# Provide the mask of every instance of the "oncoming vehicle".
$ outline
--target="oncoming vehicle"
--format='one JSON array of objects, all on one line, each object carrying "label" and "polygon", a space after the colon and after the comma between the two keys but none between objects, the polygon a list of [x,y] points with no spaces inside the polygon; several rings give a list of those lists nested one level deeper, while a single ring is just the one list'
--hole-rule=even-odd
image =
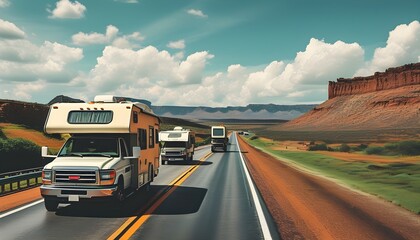
[{"label": "oncoming vehicle", "polygon": [[162,164],[166,164],[170,161],[191,161],[193,160],[195,144],[195,133],[188,129],[184,129],[178,126],[174,128],[174,130],[167,131],[163,131],[159,133],[159,139],[162,145],[161,150],[161,158]]},{"label": "oncoming vehicle", "polygon": [[130,194],[142,187],[148,185],[157,176],[159,168],[159,146],[157,137],[160,126],[160,120],[145,104],[129,102],[117,102],[115,97],[105,95],[95,97],[95,101],[88,103],[56,103],[51,106],[45,125],[45,132],[50,134],[55,133],[69,133],[71,136],[56,155],[48,155],[48,147],[42,147],[42,157],[55,158],[52,162],[46,165],[42,172],[43,185],[41,187],[41,194],[44,198],[45,206],[48,211],[56,211],[60,203],[71,203],[97,199],[108,199],[120,203]]}]

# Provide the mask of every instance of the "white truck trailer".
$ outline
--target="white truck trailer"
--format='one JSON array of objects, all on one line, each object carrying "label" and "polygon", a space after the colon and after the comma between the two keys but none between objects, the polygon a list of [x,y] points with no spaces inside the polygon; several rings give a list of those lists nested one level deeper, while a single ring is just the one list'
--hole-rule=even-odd
[{"label": "white truck trailer", "polygon": [[173,129],[175,130],[163,131],[159,132],[159,139],[161,143],[161,158],[162,164],[166,164],[171,161],[192,161],[193,159],[195,144],[195,133],[188,129],[184,129],[178,126]]},{"label": "white truck trailer", "polygon": [[227,150],[228,140],[227,131],[225,126],[212,126],[211,129],[211,151],[214,152],[218,149],[221,149],[226,152]]},{"label": "white truck trailer", "polygon": [[160,120],[147,105],[141,103],[125,102],[116,102],[116,97],[103,95],[95,97],[95,101],[88,103],[58,103],[51,106],[45,125],[44,131],[49,134],[56,133],[67,133],[71,135],[57,155],[48,155],[48,147],[42,147],[42,157],[55,158],[52,162],[46,165],[42,172],[43,185],[41,187],[41,194],[45,200],[45,206],[48,211],[56,211],[60,203],[71,203],[97,199],[109,199],[118,204],[124,200],[126,196],[143,186],[148,185],[158,173],[159,167],[159,154],[158,133],[160,126]]}]

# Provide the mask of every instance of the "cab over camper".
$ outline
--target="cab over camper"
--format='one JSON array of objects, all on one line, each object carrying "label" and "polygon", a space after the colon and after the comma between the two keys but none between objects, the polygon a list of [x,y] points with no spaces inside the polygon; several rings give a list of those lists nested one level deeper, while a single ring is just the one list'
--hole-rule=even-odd
[{"label": "cab over camper", "polygon": [[225,126],[212,126],[211,129],[211,151],[214,152],[218,149],[221,149],[226,152],[227,150],[228,140],[226,128]]},{"label": "cab over camper", "polygon": [[166,164],[170,161],[192,161],[193,159],[195,144],[195,136],[194,132],[188,129],[184,129],[181,127],[175,127],[174,130],[167,131],[163,131],[159,133],[159,139],[161,143],[161,158],[162,164]]},{"label": "cab over camper", "polygon": [[41,187],[41,194],[44,198],[45,206],[48,211],[56,211],[60,203],[71,203],[97,199],[111,200],[118,204],[124,200],[127,196],[143,186],[148,186],[158,174],[159,166],[159,154],[158,133],[160,125],[160,120],[147,105],[140,103],[127,102],[123,101],[117,102],[115,97],[105,95],[95,97],[95,101],[88,103],[56,103],[51,106],[45,125],[44,131],[49,134],[62,133],[67,133],[71,135],[56,155],[48,155],[48,147],[42,147],[42,157],[55,158],[52,162],[46,165],[42,172],[43,185]]}]

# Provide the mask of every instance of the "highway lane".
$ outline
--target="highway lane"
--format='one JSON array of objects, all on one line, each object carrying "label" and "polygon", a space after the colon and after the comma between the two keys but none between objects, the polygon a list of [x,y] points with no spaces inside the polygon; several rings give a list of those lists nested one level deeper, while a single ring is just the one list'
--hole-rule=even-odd
[{"label": "highway lane", "polygon": [[[255,208],[255,204],[252,198],[239,155],[236,137],[231,137],[227,152],[216,152],[201,165],[179,188],[174,191],[141,227],[137,231],[133,236],[134,239],[263,239],[263,235]],[[270,234],[273,239],[279,239],[278,234],[270,217],[266,216],[269,223]]]},{"label": "highway lane", "polygon": [[[134,232],[133,239],[222,239],[263,239],[260,225],[240,161],[235,140],[231,144],[226,153],[216,153],[200,164],[199,160],[210,151],[209,147],[196,151],[194,162],[188,165],[183,164],[161,165],[159,176],[155,180],[148,192],[142,191],[127,199],[123,209],[114,209],[108,204],[71,205],[63,206],[55,213],[50,213],[45,210],[42,203],[0,219],[0,239],[82,239],[106,239],[121,227],[128,218],[141,215],[160,191],[167,189],[168,184],[178,177],[193,165],[199,165],[191,175],[179,186],[172,193],[156,210],[144,224]],[[274,239],[278,238],[274,225],[268,216],[271,233]]]}]

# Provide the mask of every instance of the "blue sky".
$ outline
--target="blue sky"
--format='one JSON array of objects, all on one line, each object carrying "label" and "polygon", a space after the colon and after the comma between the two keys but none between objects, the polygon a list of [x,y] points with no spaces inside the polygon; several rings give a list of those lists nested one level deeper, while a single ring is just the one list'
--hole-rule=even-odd
[{"label": "blue sky", "polygon": [[341,77],[366,76],[387,68],[420,61],[420,0],[393,1],[389,0],[348,1],[334,0],[267,0],[263,1],[235,0],[230,1],[212,0],[193,1],[187,0],[68,0],[52,1],[0,0],[0,98],[46,103],[55,96],[61,94],[90,101],[97,94],[110,94],[149,99],[154,105],[225,106],[246,105],[250,103],[300,104],[307,103],[320,103],[327,99],[327,83]]}]

